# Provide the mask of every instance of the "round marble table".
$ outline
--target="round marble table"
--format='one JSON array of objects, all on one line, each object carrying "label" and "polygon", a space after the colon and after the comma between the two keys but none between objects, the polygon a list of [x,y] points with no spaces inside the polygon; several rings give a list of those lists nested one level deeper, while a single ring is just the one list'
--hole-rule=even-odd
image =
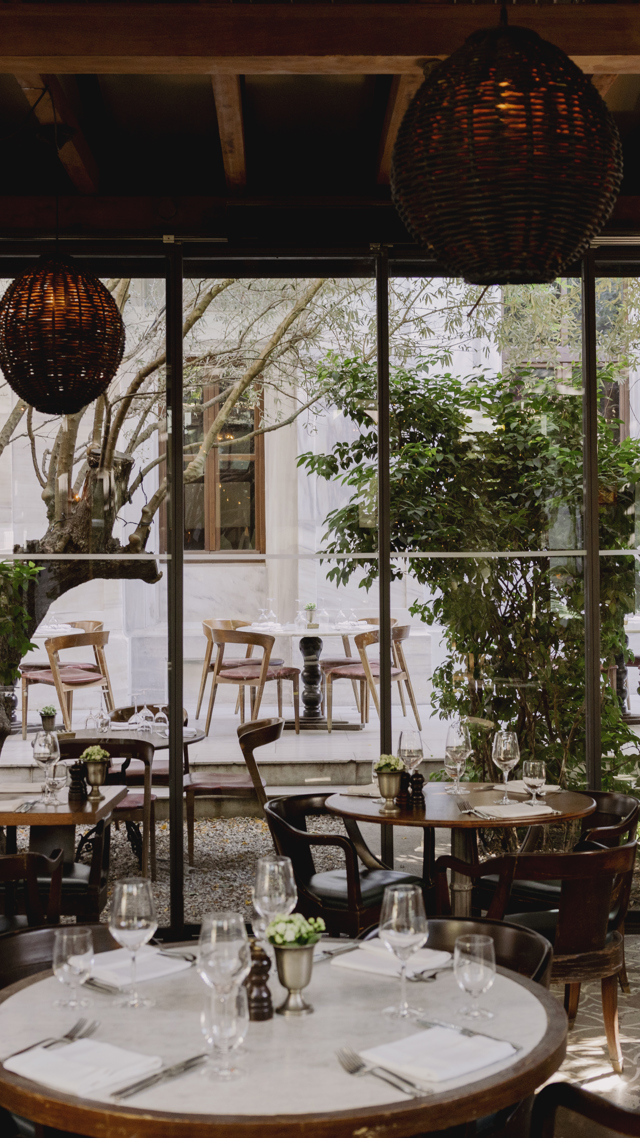
[{"label": "round marble table", "polygon": [[[359,1050],[422,1030],[415,1022],[404,1025],[381,1018],[381,1010],[398,995],[398,980],[345,969],[325,961],[316,964],[306,993],[316,1012],[300,1019],[279,1017],[250,1025],[245,1043],[244,1076],[230,1085],[215,1081],[196,1070],[115,1105],[111,1098],[86,1099],[58,1093],[0,1068],[0,1105],[34,1121],[94,1138],[300,1138],[350,1138],[356,1133],[401,1138],[469,1121],[511,1104],[528,1095],[557,1070],[566,1052],[566,1017],[557,999],[539,985],[502,969],[483,1001],[495,1014],[482,1029],[520,1046],[517,1055],[473,1074],[448,1081],[423,1097],[410,1099],[372,1077],[352,1078],[341,1069],[334,1052],[344,1044]],[[204,1050],[198,1020],[206,990],[194,968],[142,986],[156,1001],[155,1008],[132,1010],[118,1008],[111,997],[92,992],[91,1015],[101,1021],[95,1038],[175,1062]],[[48,974],[18,983],[0,993],[0,1056],[5,1056],[48,1035],[64,1032],[76,1016],[52,1006],[61,986]],[[430,1016],[456,1023],[464,998],[451,972],[442,972],[434,983],[410,985],[411,1004]],[[274,977],[270,978],[274,1004],[285,995]]]},{"label": "round marble table", "polygon": [[[382,799],[337,794],[331,795],[325,803],[329,812],[355,821],[374,822],[384,825],[420,827],[424,832],[425,857],[424,862],[425,875],[429,874],[428,833],[438,827],[451,829],[451,852],[453,856],[470,863],[477,860],[476,835],[477,829],[508,828],[519,826],[558,824],[587,816],[596,809],[595,800],[585,793],[559,791],[548,794],[544,801],[558,813],[537,815],[533,809],[525,820],[481,818],[474,814],[462,813],[457,804],[457,798],[468,800],[471,807],[486,809],[499,803],[504,791],[496,790],[494,784],[462,783],[460,796],[449,794],[446,789],[450,784],[431,782],[424,786],[424,805],[417,804],[401,809],[397,815],[381,815]],[[454,872],[451,885],[453,915],[463,917],[471,915],[471,880]],[[528,799],[528,795],[510,791],[510,797],[520,805]]]}]

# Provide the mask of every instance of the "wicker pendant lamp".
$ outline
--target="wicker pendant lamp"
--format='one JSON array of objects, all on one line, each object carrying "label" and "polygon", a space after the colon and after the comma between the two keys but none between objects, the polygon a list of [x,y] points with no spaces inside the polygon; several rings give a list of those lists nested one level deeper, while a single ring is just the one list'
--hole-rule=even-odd
[{"label": "wicker pendant lamp", "polygon": [[123,356],[125,337],[123,321],[114,299],[98,278],[79,269],[71,257],[44,257],[13,281],[0,301],[0,366],[9,385],[28,404],[44,414],[73,414],[105,392],[114,376]]},{"label": "wicker pendant lamp", "polygon": [[617,128],[600,94],[581,70],[558,48],[526,28],[506,26],[505,8],[500,27],[476,32],[445,61],[436,65],[416,94],[401,125],[394,150],[391,182],[393,199],[406,226],[422,245],[430,245],[443,269],[476,285],[549,282],[580,257],[611,214],[622,177],[622,150]]}]

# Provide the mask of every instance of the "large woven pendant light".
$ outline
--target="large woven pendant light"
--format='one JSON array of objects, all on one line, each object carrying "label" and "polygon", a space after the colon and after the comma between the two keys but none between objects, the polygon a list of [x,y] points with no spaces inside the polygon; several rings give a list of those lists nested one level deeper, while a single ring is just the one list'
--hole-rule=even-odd
[{"label": "large woven pendant light", "polygon": [[113,297],[98,278],[80,270],[71,258],[57,255],[43,258],[13,281],[0,301],[0,366],[9,385],[27,404],[46,414],[74,414],[105,392],[114,376],[123,356],[125,337],[123,321]]},{"label": "large woven pendant light", "polygon": [[581,70],[559,49],[525,27],[507,27],[504,7],[502,26],[475,33],[445,61],[436,65],[416,94],[401,125],[394,150],[391,182],[393,199],[405,224],[421,244],[431,247],[444,270],[478,285],[550,282],[586,251],[590,238],[597,234],[610,216],[622,178],[622,150],[617,128],[600,94]]}]

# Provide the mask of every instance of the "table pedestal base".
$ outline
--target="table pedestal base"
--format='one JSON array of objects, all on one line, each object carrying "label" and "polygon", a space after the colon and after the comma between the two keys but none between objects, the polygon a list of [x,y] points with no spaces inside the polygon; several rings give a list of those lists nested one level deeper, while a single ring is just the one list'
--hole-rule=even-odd
[{"label": "table pedestal base", "polygon": [[[306,718],[302,715],[299,723],[300,731],[322,731],[326,733],[328,730],[328,726],[326,718],[322,717],[312,719]],[[364,725],[358,722],[354,723],[344,720],[338,720],[332,719],[332,731],[360,731],[364,729]],[[295,723],[294,719],[287,719],[284,724],[284,729],[287,730],[295,729]]]},{"label": "table pedestal base", "polygon": [[[452,869],[451,878],[451,892],[452,912],[453,916],[462,918],[471,916],[472,910],[472,894],[473,884],[472,879]],[[457,827],[451,829],[451,853],[453,857],[471,863],[476,862],[476,835],[475,830],[466,828]]]}]

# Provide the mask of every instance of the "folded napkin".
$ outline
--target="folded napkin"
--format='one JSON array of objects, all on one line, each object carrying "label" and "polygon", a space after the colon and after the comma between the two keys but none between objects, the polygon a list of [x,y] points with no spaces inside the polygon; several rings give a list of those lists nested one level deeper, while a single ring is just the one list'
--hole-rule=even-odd
[{"label": "folded napkin", "polygon": [[343,796],[347,796],[373,798],[381,798],[378,782],[370,784],[358,785],[350,786],[338,792]]},{"label": "folded napkin", "polygon": [[[154,979],[187,970],[191,967],[190,962],[176,957],[172,958],[161,954],[157,947],[145,945],[138,952],[136,960],[136,980],[140,982]],[[131,956],[128,950],[122,948],[113,951],[101,953],[94,958],[91,975],[97,979],[124,989],[131,983]]]},{"label": "folded napkin", "polygon": [[[334,957],[331,961],[331,966],[339,967],[372,973],[385,976],[396,977],[400,976],[400,963],[397,957],[390,953],[380,941],[375,939],[360,944],[357,950]],[[452,960],[449,952],[423,948],[412,954],[407,967],[407,975],[428,971],[436,971]]]},{"label": "folded napkin", "polygon": [[[523,793],[530,794],[530,792],[522,780],[509,780],[508,785],[508,791],[515,793]],[[554,793],[561,790],[560,785],[546,784],[538,794]],[[504,791],[504,783],[498,783],[492,788],[497,791]]]},{"label": "folded napkin", "polygon": [[516,1054],[515,1048],[507,1042],[501,1042],[482,1035],[468,1037],[447,1028],[436,1027],[411,1035],[395,1042],[362,1051],[361,1056],[370,1064],[379,1065],[420,1083],[430,1083],[453,1079],[485,1067]]},{"label": "folded napkin", "polygon": [[5,1069],[61,1092],[87,1098],[110,1088],[115,1089],[126,1082],[132,1082],[162,1068],[162,1059],[158,1056],[144,1055],[90,1039],[82,1039],[57,1049],[34,1048],[7,1060],[4,1064]]},{"label": "folded napkin", "polygon": [[475,807],[475,813],[487,819],[506,820],[527,820],[544,815],[558,813],[552,807],[545,805],[538,805],[533,808],[525,804],[510,804],[506,805],[492,804],[482,807]]}]

